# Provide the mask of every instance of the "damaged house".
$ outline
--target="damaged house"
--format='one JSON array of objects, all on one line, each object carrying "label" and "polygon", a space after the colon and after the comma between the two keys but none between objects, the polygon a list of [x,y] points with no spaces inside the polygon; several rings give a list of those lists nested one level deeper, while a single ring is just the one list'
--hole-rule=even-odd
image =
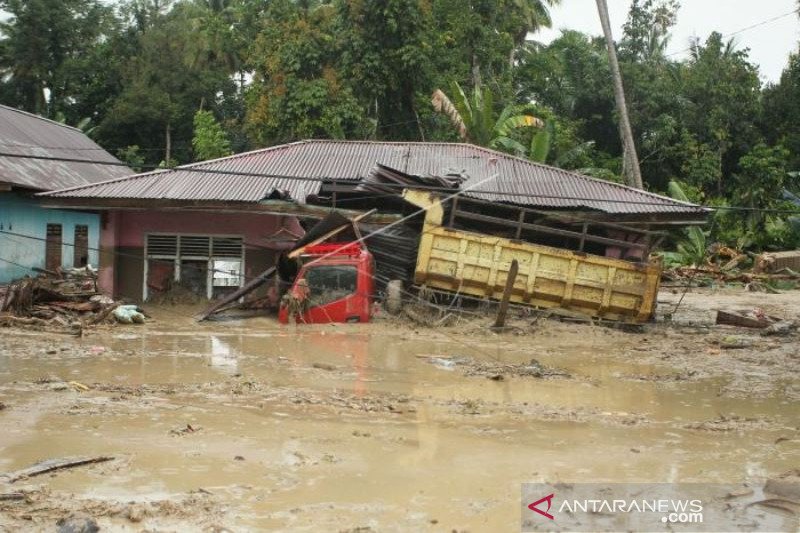
[{"label": "damaged house", "polygon": [[[103,287],[115,295],[141,300],[177,281],[212,299],[232,290],[276,263],[281,251],[291,248],[304,232],[300,219],[321,219],[333,208],[353,216],[370,212],[359,224],[364,235],[381,230],[365,240],[376,261],[377,284],[399,278],[408,285],[425,283],[449,291],[492,297],[505,282],[504,268],[480,267],[479,263],[507,264],[514,245],[539,246],[548,253],[520,249],[520,301],[533,305],[569,307],[578,294],[563,298],[564,287],[572,280],[587,278],[578,285],[599,291],[599,298],[611,301],[615,296],[603,287],[613,282],[623,290],[642,281],[635,273],[648,272],[649,254],[668,228],[705,223],[706,210],[651,193],[577,174],[468,144],[311,140],[282,145],[167,170],[151,172],[42,194],[48,205],[60,209],[92,210],[103,213],[101,236],[101,280]],[[445,233],[459,231],[481,237],[471,244],[462,238],[426,243],[435,226]],[[431,255],[422,269],[422,244],[430,252],[438,246],[455,247],[451,266]],[[551,301],[539,287],[550,267],[550,284],[560,275],[562,296]],[[597,272],[584,272],[586,258],[601,266]],[[437,286],[435,267],[437,263],[448,272]],[[571,253],[562,266],[548,258]]]},{"label": "damaged house", "polygon": [[[133,172],[95,143],[80,130],[36,115],[0,105],[0,252],[0,285],[27,275],[35,275],[35,269],[55,270],[61,268],[83,267],[87,265],[97,266],[100,228],[100,215],[81,209],[60,210],[43,208],[35,193],[90,184],[96,182],[129,175]],[[91,159],[104,164],[75,163],[74,159]],[[38,159],[27,158],[35,155]]]}]

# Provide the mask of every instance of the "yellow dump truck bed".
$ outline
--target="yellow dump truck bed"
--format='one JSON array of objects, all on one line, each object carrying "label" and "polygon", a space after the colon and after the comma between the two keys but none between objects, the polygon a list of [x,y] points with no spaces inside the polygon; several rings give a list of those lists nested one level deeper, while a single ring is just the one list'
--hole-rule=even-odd
[{"label": "yellow dump truck bed", "polygon": [[641,264],[578,252],[442,227],[443,210],[440,203],[428,193],[408,190],[404,196],[409,202],[428,209],[420,242],[414,283],[463,294],[498,299],[502,296],[512,261],[517,259],[519,267],[510,300],[515,303],[545,308],[560,308],[610,320],[644,322],[653,319],[661,272],[660,262]]}]

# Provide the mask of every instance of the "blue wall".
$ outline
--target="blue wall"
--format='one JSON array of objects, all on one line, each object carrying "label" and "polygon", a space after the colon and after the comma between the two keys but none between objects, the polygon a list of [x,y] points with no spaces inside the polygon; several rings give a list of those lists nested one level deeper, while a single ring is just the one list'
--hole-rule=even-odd
[{"label": "blue wall", "polygon": [[[47,224],[62,224],[62,267],[69,268],[73,267],[75,225],[88,225],[89,263],[93,268],[98,268],[98,257],[100,218],[97,214],[63,210],[47,209],[38,206],[37,200],[32,197],[12,192],[0,192],[0,283],[6,283],[29,274],[35,276],[30,267],[45,267],[45,241]],[[25,235],[33,238],[7,234],[3,232]]]}]

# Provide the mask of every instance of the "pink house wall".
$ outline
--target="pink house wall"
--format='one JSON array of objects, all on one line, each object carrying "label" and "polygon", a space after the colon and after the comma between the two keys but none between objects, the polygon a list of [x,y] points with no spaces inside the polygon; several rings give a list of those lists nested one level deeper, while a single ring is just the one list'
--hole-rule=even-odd
[{"label": "pink house wall", "polygon": [[[243,236],[247,249],[260,248],[279,250],[291,248],[292,235],[302,235],[304,232],[295,216],[247,213],[179,212],[152,210],[154,211],[112,211],[104,215],[100,238],[101,254],[101,270],[98,277],[99,286],[108,294],[114,294],[115,282],[114,270],[118,259],[112,251],[121,248],[143,248],[145,244],[145,236],[149,233],[174,233]],[[246,275],[251,276],[259,274],[252,271],[246,265]]]}]

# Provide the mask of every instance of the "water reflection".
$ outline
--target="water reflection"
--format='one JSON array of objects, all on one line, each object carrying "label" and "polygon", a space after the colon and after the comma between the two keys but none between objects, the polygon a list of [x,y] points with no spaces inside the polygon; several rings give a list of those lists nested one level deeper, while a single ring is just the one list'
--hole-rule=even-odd
[{"label": "water reflection", "polygon": [[238,372],[238,360],[237,353],[231,349],[230,345],[217,336],[213,334],[210,338],[211,347],[210,348],[210,363],[211,367],[229,374],[234,374]]}]

